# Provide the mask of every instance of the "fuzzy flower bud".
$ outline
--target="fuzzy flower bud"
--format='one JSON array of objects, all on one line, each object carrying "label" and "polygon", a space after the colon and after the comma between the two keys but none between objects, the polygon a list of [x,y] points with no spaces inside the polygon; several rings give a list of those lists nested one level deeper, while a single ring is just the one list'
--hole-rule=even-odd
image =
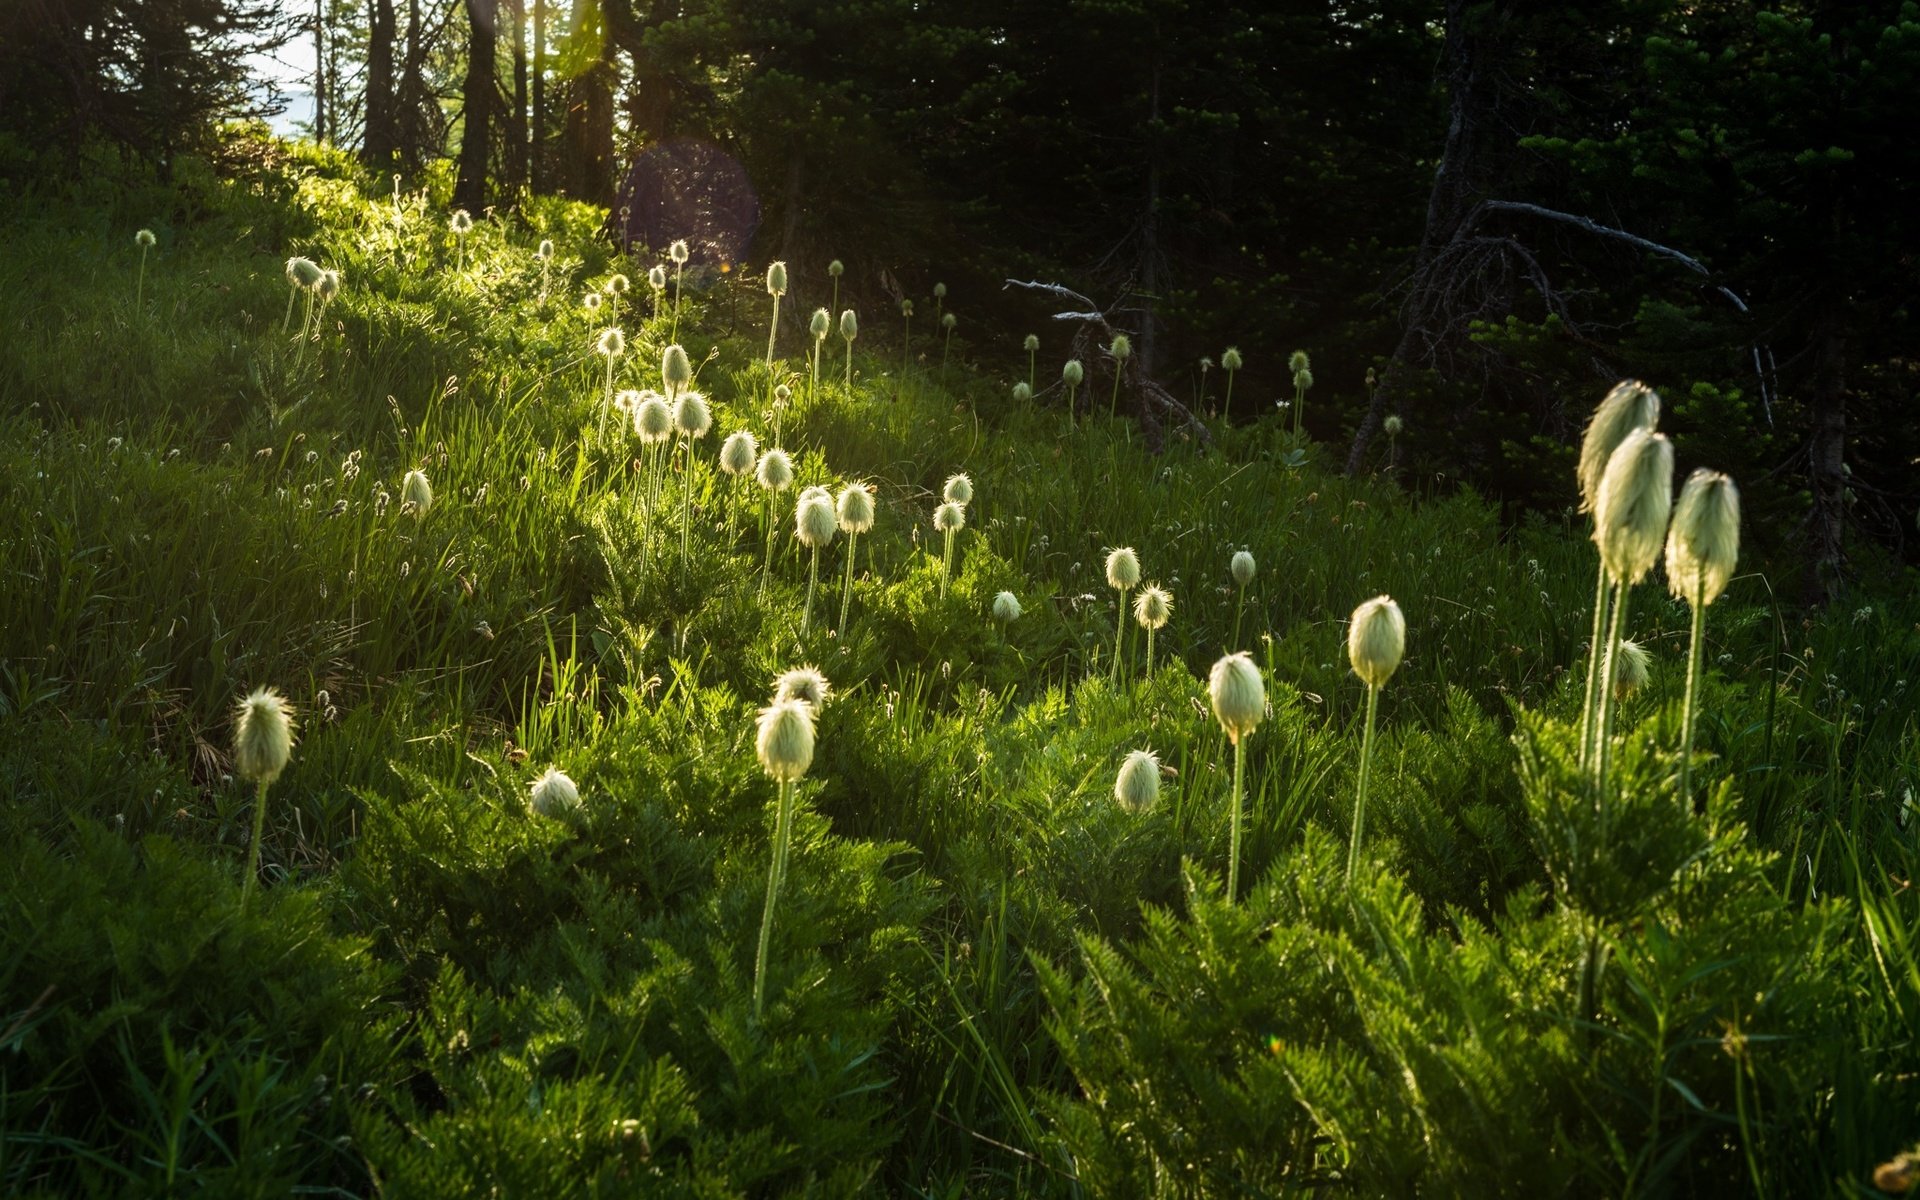
[{"label": "fuzzy flower bud", "polygon": [[465,236],[473,229],[473,221],[468,211],[464,209],[456,209],[451,215],[449,226],[452,232],[459,236]]},{"label": "fuzzy flower bud", "polygon": [[1031,398],[1031,389],[1025,381],[1020,381],[1015,384],[1012,390],[1013,400],[1017,403],[1023,404],[1029,402]]},{"label": "fuzzy flower bud", "polygon": [[235,772],[241,779],[269,785],[275,781],[288,764],[296,733],[293,708],[277,690],[263,687],[251,692],[239,705],[235,713],[234,756]]},{"label": "fuzzy flower bud", "polygon": [[1312,373],[1307,368],[1294,372],[1294,383],[1296,388],[1302,391],[1310,390],[1314,384]]},{"label": "fuzzy flower bud", "polygon": [[1244,588],[1249,585],[1255,575],[1256,565],[1254,557],[1247,550],[1241,550],[1234,553],[1230,562],[1230,573],[1237,586]]},{"label": "fuzzy flower bud", "polygon": [[1110,349],[1112,356],[1115,360],[1123,362],[1131,356],[1131,342],[1126,334],[1115,334]]},{"label": "fuzzy flower bud", "polygon": [[1305,350],[1296,350],[1289,355],[1288,366],[1289,372],[1296,375],[1303,371],[1310,371],[1310,360]]},{"label": "fuzzy flower bud", "polygon": [[531,784],[529,806],[536,815],[553,818],[562,818],[580,809],[580,800],[577,787],[571,778],[559,769],[551,767]]},{"label": "fuzzy flower bud", "polygon": [[649,270],[648,277],[649,286],[656,291],[664,290],[667,285],[667,276],[664,266],[656,264]]},{"label": "fuzzy flower bud", "polygon": [[833,499],[824,487],[812,487],[802,493],[796,507],[796,538],[809,549],[818,549],[830,544],[838,525]]},{"label": "fuzzy flower bud", "polygon": [[1084,380],[1084,367],[1078,359],[1067,360],[1062,369],[1062,379],[1070,387],[1078,387]]},{"label": "fuzzy flower bud", "polygon": [[838,259],[833,259],[828,266],[828,272],[830,276],[837,278],[843,275],[845,269],[842,261]]},{"label": "fuzzy flower bud", "polygon": [[607,293],[616,297],[624,294],[629,290],[630,284],[628,277],[620,273],[616,273],[607,280],[605,287]]},{"label": "fuzzy flower bud", "polygon": [[677,265],[683,265],[690,260],[690,250],[687,241],[679,238],[671,243],[669,249],[669,259]]},{"label": "fuzzy flower bud", "polygon": [[1608,575],[1617,583],[1638,583],[1654,565],[1665,541],[1672,504],[1673,452],[1668,438],[1641,427],[1631,430],[1611,456],[1595,497],[1595,539]]},{"label": "fuzzy flower bud", "polygon": [[936,508],[934,515],[934,526],[937,531],[943,533],[957,532],[965,528],[965,509],[960,504],[948,501],[943,503]]},{"label": "fuzzy flower bud", "polygon": [[616,357],[625,352],[625,334],[617,327],[610,327],[601,331],[596,344],[596,351],[603,356]]},{"label": "fuzzy flower bud", "polygon": [[815,735],[811,706],[800,700],[779,701],[762,710],[757,721],[756,753],[763,768],[777,783],[785,784],[797,782],[807,771],[813,758]]},{"label": "fuzzy flower bud", "polygon": [[596,313],[603,301],[602,296],[597,292],[588,292],[581,297],[583,305],[589,313]]},{"label": "fuzzy flower bud", "polygon": [[156,236],[151,229],[142,228],[135,233],[135,243],[142,248],[152,248],[156,243]]},{"label": "fuzzy flower bud", "polygon": [[1666,565],[1670,591],[1690,604],[1710,605],[1725,589],[1738,562],[1740,519],[1738,489],[1728,475],[1699,468],[1692,473],[1681,491],[1666,544]]},{"label": "fuzzy flower bud", "polygon": [[1110,551],[1105,562],[1105,574],[1109,586],[1122,591],[1131,589],[1141,581],[1141,567],[1137,554],[1132,548],[1122,547]]},{"label": "fuzzy flower bud", "polygon": [[286,260],[285,269],[286,277],[293,286],[305,289],[311,289],[319,282],[322,272],[318,265],[308,258],[295,256]]},{"label": "fuzzy flower bud", "polygon": [[856,314],[853,309],[849,308],[842,312],[839,321],[840,334],[846,341],[853,341],[858,335],[858,323]]},{"label": "fuzzy flower bud", "polygon": [[712,420],[710,408],[704,395],[697,391],[687,390],[678,395],[673,407],[673,419],[676,429],[690,439],[702,439],[711,428]]},{"label": "fuzzy flower bud", "polygon": [[756,470],[756,480],[763,489],[775,493],[783,491],[792,484],[794,472],[790,457],[784,450],[777,447],[767,451],[762,455]]},{"label": "fuzzy flower bud", "polygon": [[973,489],[969,475],[963,473],[957,473],[948,477],[943,487],[943,501],[965,506],[970,503],[973,496]]},{"label": "fuzzy flower bud", "polygon": [[1117,774],[1114,790],[1114,798],[1121,807],[1132,813],[1143,813],[1153,808],[1159,799],[1161,767],[1157,758],[1150,750],[1135,750],[1127,754]]},{"label": "fuzzy flower bud", "polygon": [[1150,585],[1141,591],[1135,601],[1134,608],[1135,619],[1144,628],[1157,630],[1165,626],[1170,618],[1172,606],[1171,596],[1157,585]]},{"label": "fuzzy flower bud", "polygon": [[1034,334],[1030,334],[1025,337],[1023,344],[1023,348],[1030,354],[1037,352],[1040,344],[1039,338]]},{"label": "fuzzy flower bud", "polygon": [[431,508],[433,501],[433,493],[427,476],[420,469],[412,469],[402,478],[401,495],[404,504],[410,506],[417,517],[424,517]]},{"label": "fuzzy flower bud", "polygon": [[1651,657],[1648,651],[1637,642],[1629,639],[1623,639],[1618,646],[1619,653],[1615,669],[1614,694],[1616,699],[1623,700],[1641,689],[1647,684],[1650,673]]},{"label": "fuzzy flower bud", "polygon": [[1404,426],[1402,418],[1397,415],[1390,414],[1384,418],[1382,425],[1383,431],[1391,438],[1396,438],[1403,430]]},{"label": "fuzzy flower bud", "polygon": [[913,305],[911,299],[903,299],[900,304],[900,310],[903,316],[910,318],[913,314]]},{"label": "fuzzy flower bud", "polygon": [[933,288],[933,294],[936,299],[944,299],[948,293],[947,286],[942,282],[937,282]]},{"label": "fuzzy flower bud", "polygon": [[1216,662],[1210,672],[1209,689],[1213,711],[1231,741],[1237,745],[1241,738],[1253,732],[1264,715],[1265,699],[1264,683],[1258,669],[1246,652],[1239,652],[1222,657]]},{"label": "fuzzy flower bud", "polygon": [[551,260],[555,254],[555,247],[552,239],[544,239],[539,242],[535,254],[536,259],[543,262]]},{"label": "fuzzy flower bud", "polygon": [[750,473],[755,467],[758,449],[756,439],[750,431],[740,430],[730,435],[723,444],[719,458],[719,464],[722,471],[734,477]]},{"label": "fuzzy flower bud", "polygon": [[766,285],[768,293],[776,298],[784,296],[788,289],[788,276],[786,264],[782,262],[775,262],[769,265],[766,277]]},{"label": "fuzzy flower bud", "polygon": [[1221,356],[1220,365],[1225,370],[1231,372],[1241,369],[1242,363],[1242,354],[1236,347],[1228,347]]},{"label": "fuzzy flower bud", "polygon": [[822,307],[815,310],[811,317],[809,329],[812,336],[816,341],[822,341],[826,339],[831,331],[832,322],[830,313],[826,308]]},{"label": "fuzzy flower bud", "polygon": [[805,703],[817,712],[831,697],[831,687],[823,673],[813,666],[802,666],[788,670],[777,678],[773,702],[777,704],[790,701]]},{"label": "fuzzy flower bud", "polygon": [[663,397],[657,392],[648,390],[641,393],[633,410],[635,430],[641,441],[647,444],[655,444],[667,440],[671,435],[673,427],[672,411]]},{"label": "fuzzy flower bud", "polygon": [[662,368],[663,387],[668,398],[674,398],[693,381],[693,373],[689,359],[683,347],[676,343],[667,347],[663,353]]},{"label": "fuzzy flower bud", "polygon": [[1583,437],[1576,473],[1582,498],[1581,512],[1595,512],[1600,484],[1612,454],[1633,429],[1642,428],[1651,431],[1656,428],[1660,412],[1660,398],[1655,392],[1638,381],[1628,380],[1617,384],[1597,407],[1589,421]]},{"label": "fuzzy flower bud", "polygon": [[1350,621],[1348,647],[1350,663],[1355,673],[1370,687],[1384,687],[1404,657],[1406,628],[1403,614],[1396,602],[1384,595],[1364,602],[1356,608]]},{"label": "fuzzy flower bud", "polygon": [[846,485],[839,494],[835,504],[839,527],[850,534],[863,534],[872,529],[876,517],[872,492],[865,483],[853,482]]},{"label": "fuzzy flower bud", "polygon": [[957,323],[957,319],[955,314],[949,311],[943,314],[941,318],[941,324],[943,329],[950,332],[954,329]]},{"label": "fuzzy flower bud", "polygon": [[1001,591],[995,597],[992,604],[993,618],[1003,623],[1009,623],[1019,618],[1021,614],[1021,607],[1016,596],[1011,591]]}]

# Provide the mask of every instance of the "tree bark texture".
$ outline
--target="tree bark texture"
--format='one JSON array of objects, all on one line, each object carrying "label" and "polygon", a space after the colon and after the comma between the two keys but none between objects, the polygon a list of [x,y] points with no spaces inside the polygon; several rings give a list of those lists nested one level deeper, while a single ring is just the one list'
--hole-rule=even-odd
[{"label": "tree bark texture", "polygon": [[464,87],[463,123],[457,176],[454,191],[454,204],[477,216],[487,205],[489,179],[489,155],[497,93],[496,71],[498,0],[465,0],[469,21],[468,66]]}]

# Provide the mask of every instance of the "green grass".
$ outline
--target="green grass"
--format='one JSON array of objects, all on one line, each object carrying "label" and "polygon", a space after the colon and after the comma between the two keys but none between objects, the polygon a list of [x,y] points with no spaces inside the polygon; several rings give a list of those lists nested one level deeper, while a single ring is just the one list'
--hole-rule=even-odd
[{"label": "green grass", "polygon": [[[1774,604],[1781,564],[1755,563],[1711,611],[1695,787],[1714,799],[1699,819],[1672,804],[1688,612],[1650,584],[1635,596],[1632,634],[1656,653],[1652,685],[1622,708],[1618,805],[1595,810],[1572,763],[1594,563],[1581,520],[1504,517],[1475,494],[1337,476],[1338,455],[1263,418],[1148,456],[1127,424],[1096,414],[1069,431],[1057,388],[1015,407],[1026,351],[955,337],[951,370],[900,377],[889,304],[871,303],[850,390],[833,369],[781,421],[797,477],[779,504],[772,587],[760,595],[762,493],[717,472],[718,443],[737,427],[772,436],[764,358],[757,278],[689,275],[681,331],[716,419],[648,521],[636,443],[598,433],[605,372],[580,295],[616,270],[646,275],[594,238],[600,213],[547,199],[476,223],[458,271],[439,172],[402,209],[341,160],[306,150],[242,176],[0,194],[0,833],[0,1191],[392,1194],[919,1195],[1865,1194],[1873,1167],[1920,1137],[1920,742],[1910,684],[1920,663],[1920,612],[1909,575],[1824,614]],[[752,719],[782,669],[816,663],[835,685],[800,797],[760,1022],[751,991],[776,792],[754,763]],[[272,793],[258,902],[239,911],[253,791],[227,776],[233,702],[258,685],[279,686],[301,711],[301,745]],[[1384,592],[1407,613],[1408,658],[1382,695],[1358,879],[1344,877],[1366,691],[1345,664],[1345,615]],[[1263,668],[1272,712],[1249,739],[1241,901],[1224,898],[1231,750],[1206,706],[1205,669],[1235,647]],[[836,630],[846,537],[824,550],[812,632],[798,635],[808,562],[791,534],[800,489],[870,481],[879,519],[859,541],[849,627]],[[1101,563],[1124,544],[1175,600],[1151,677],[1109,682],[1114,603]],[[279,336],[287,255],[341,269],[346,286],[304,352]],[[666,327],[629,294],[616,387],[655,387]],[[931,518],[943,479],[964,469],[976,483],[947,592]],[[1112,802],[1113,772],[1138,747],[1168,766],[1158,808],[1133,816]],[[551,764],[581,785],[576,823],[532,817],[526,787]],[[793,264],[793,314],[827,300],[825,264]],[[400,478],[418,466],[436,493],[425,519],[400,511]],[[1230,555],[1256,557],[1237,646]],[[159,232],[136,305],[134,228]],[[681,482],[692,489],[691,548],[680,551]],[[1005,588],[1024,612],[1004,627],[988,611]],[[535,244],[557,243],[545,299]]]}]

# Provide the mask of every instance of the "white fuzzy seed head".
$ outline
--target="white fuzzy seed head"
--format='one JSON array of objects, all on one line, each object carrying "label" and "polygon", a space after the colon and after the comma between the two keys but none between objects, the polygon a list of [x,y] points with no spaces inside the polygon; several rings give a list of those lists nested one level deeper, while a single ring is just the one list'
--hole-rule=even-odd
[{"label": "white fuzzy seed head", "polygon": [[776,493],[787,489],[793,481],[793,467],[789,455],[782,449],[776,447],[763,453],[756,470],[756,479],[760,486],[770,492]]},{"label": "white fuzzy seed head", "polygon": [[587,292],[582,298],[583,305],[590,314],[596,312],[604,300],[598,292]]},{"label": "white fuzzy seed head", "polygon": [[1619,643],[1615,669],[1614,694],[1616,699],[1623,700],[1646,686],[1650,675],[1651,657],[1648,651],[1634,640],[1624,639]]},{"label": "white fuzzy seed head", "polygon": [[766,277],[766,285],[768,293],[776,298],[784,296],[788,289],[788,281],[787,268],[785,262],[775,262],[769,265]]},{"label": "white fuzzy seed head", "polygon": [[1010,591],[1001,591],[995,597],[992,604],[993,618],[1003,623],[1009,623],[1019,618],[1022,610],[1017,597]]},{"label": "white fuzzy seed head", "polygon": [[688,390],[683,392],[676,398],[673,408],[673,422],[679,433],[691,439],[702,439],[712,427],[711,411],[705,396],[698,391]]},{"label": "white fuzzy seed head", "polygon": [[667,274],[664,266],[656,264],[649,270],[648,277],[649,286],[656,291],[663,291],[667,285]]},{"label": "white fuzzy seed head", "polygon": [[1023,348],[1030,354],[1037,352],[1040,344],[1039,338],[1034,334],[1030,334],[1025,337],[1023,344]]},{"label": "white fuzzy seed head", "polygon": [[687,354],[683,347],[676,343],[667,347],[663,353],[662,366],[663,385],[666,395],[671,398],[690,385],[693,379],[693,371]]},{"label": "white fuzzy seed head", "polygon": [[831,495],[825,488],[812,487],[802,493],[796,505],[796,538],[809,549],[821,549],[830,543],[838,527],[837,517]]},{"label": "white fuzzy seed head", "polygon": [[623,354],[625,350],[625,337],[623,331],[616,327],[608,327],[600,333],[596,342],[596,352],[610,358]]},{"label": "white fuzzy seed head", "polygon": [[822,307],[815,310],[810,319],[809,330],[812,337],[817,341],[823,341],[829,336],[832,326],[831,314],[826,308]]},{"label": "white fuzzy seed head", "polygon": [[937,282],[933,288],[933,295],[938,299],[944,299],[948,293],[947,286],[942,282]]},{"label": "white fuzzy seed head", "polygon": [[311,289],[318,283],[321,276],[321,268],[308,258],[296,256],[288,259],[285,265],[285,275],[293,286],[305,289]]},{"label": "white fuzzy seed head", "polygon": [[948,477],[943,488],[943,501],[965,506],[970,503],[973,497],[973,489],[969,475],[963,473],[957,473]]},{"label": "white fuzzy seed head", "polygon": [[1627,380],[1615,385],[1596,408],[1588,423],[1582,441],[1576,473],[1582,499],[1581,512],[1595,512],[1600,484],[1612,454],[1634,429],[1655,430],[1660,412],[1660,397],[1638,380]]},{"label": "white fuzzy seed head", "polygon": [[855,311],[850,308],[842,311],[839,321],[840,335],[849,342],[855,339],[858,333],[858,323]]},{"label": "white fuzzy seed head", "polygon": [[1293,380],[1296,388],[1303,392],[1312,388],[1314,384],[1312,373],[1307,368],[1295,372]]},{"label": "white fuzzy seed head", "polygon": [[1012,388],[1014,402],[1023,404],[1029,402],[1031,398],[1031,389],[1025,381],[1019,381]]},{"label": "white fuzzy seed head", "polygon": [[530,789],[529,806],[536,815],[557,819],[566,817],[579,809],[580,799],[577,787],[573,780],[559,769],[551,767],[533,782]]},{"label": "white fuzzy seed head", "polygon": [[669,250],[669,259],[676,264],[683,265],[690,260],[690,249],[686,240],[681,239],[671,242]]},{"label": "white fuzzy seed head", "polygon": [[1397,415],[1390,414],[1384,418],[1382,426],[1384,432],[1391,438],[1396,438],[1403,430],[1404,426],[1402,418]]},{"label": "white fuzzy seed head", "polygon": [[756,463],[758,450],[756,438],[749,430],[739,430],[730,435],[723,443],[719,458],[719,464],[722,471],[736,477],[752,472]]},{"label": "white fuzzy seed head", "polygon": [[1062,369],[1062,379],[1070,387],[1077,387],[1084,381],[1084,367],[1078,359],[1067,360]]},{"label": "white fuzzy seed head", "polygon": [[947,501],[936,507],[933,520],[936,531],[943,533],[957,532],[965,528],[965,508],[958,503]]},{"label": "white fuzzy seed head", "polygon": [[1230,372],[1238,371],[1242,365],[1242,354],[1236,347],[1228,347],[1223,353],[1220,360],[1220,364],[1223,369]]},{"label": "white fuzzy seed head", "polygon": [[612,403],[615,410],[632,418],[634,414],[634,410],[640,401],[640,393],[636,390],[626,389],[615,393]]},{"label": "white fuzzy seed head", "polygon": [[792,394],[791,388],[783,383],[776,386],[774,390],[774,404],[777,409],[784,409],[789,402]]},{"label": "white fuzzy seed head", "polygon": [[774,703],[761,711],[757,723],[756,752],[762,767],[771,778],[782,784],[794,783],[804,776],[813,758],[815,736],[812,708],[800,700],[787,700]]},{"label": "white fuzzy seed head", "polygon": [[1256,573],[1256,565],[1254,557],[1247,550],[1241,550],[1234,553],[1230,561],[1230,573],[1237,586],[1244,588],[1249,585]]},{"label": "white fuzzy seed head", "polygon": [[1123,334],[1115,334],[1110,349],[1112,356],[1115,360],[1123,362],[1131,356],[1131,345],[1129,337]]},{"label": "white fuzzy seed head", "polygon": [[538,244],[535,254],[536,259],[542,261],[549,261],[555,256],[555,247],[552,239],[542,239]]},{"label": "white fuzzy seed head", "polygon": [[1738,562],[1740,531],[1740,501],[1737,487],[1726,474],[1698,468],[1688,478],[1676,506],[1666,546],[1666,563],[1670,592],[1690,604],[1709,605],[1723,593]]},{"label": "white fuzzy seed head", "polygon": [[464,236],[472,230],[473,222],[470,214],[464,209],[457,209],[452,214],[449,222],[451,231],[456,235]]},{"label": "white fuzzy seed head", "polygon": [[431,508],[433,501],[433,492],[427,476],[420,469],[412,469],[402,478],[401,494],[404,505],[410,506],[416,517],[424,517]]},{"label": "white fuzzy seed head", "polygon": [[135,235],[135,243],[142,248],[152,248],[156,243],[156,237],[152,230],[143,228],[137,231]]},{"label": "white fuzzy seed head", "polygon": [[828,272],[830,276],[837,278],[844,274],[844,265],[841,260],[835,259],[830,262],[828,268]]},{"label": "white fuzzy seed head", "polygon": [[1236,744],[1245,736],[1253,732],[1264,715],[1265,695],[1263,678],[1247,653],[1238,652],[1223,657],[1214,664],[1209,676],[1209,692],[1213,711],[1231,741]]},{"label": "white fuzzy seed head", "polygon": [[1356,608],[1350,621],[1348,647],[1350,663],[1355,673],[1371,687],[1384,687],[1404,657],[1406,628],[1403,614],[1396,602],[1384,595],[1364,602]]},{"label": "white fuzzy seed head", "polygon": [[244,780],[271,785],[288,765],[296,737],[295,713],[288,701],[275,689],[263,687],[255,690],[241,701],[235,712],[234,755],[235,773]]},{"label": "white fuzzy seed head", "polygon": [[1305,350],[1296,350],[1289,355],[1288,369],[1292,374],[1297,375],[1303,371],[1310,371],[1310,360]]},{"label": "white fuzzy seed head", "polygon": [[616,273],[607,280],[605,287],[609,295],[617,296],[623,295],[629,290],[630,284],[628,277],[623,274]]},{"label": "white fuzzy seed head", "polygon": [[1136,552],[1131,547],[1122,547],[1111,550],[1105,561],[1105,574],[1109,586],[1122,591],[1130,590],[1141,581],[1141,566]]},{"label": "white fuzzy seed head", "polygon": [[775,704],[791,701],[798,701],[806,704],[816,711],[823,707],[832,696],[830,684],[822,672],[814,666],[806,665],[787,670],[777,678],[773,700]]},{"label": "white fuzzy seed head", "polygon": [[1673,451],[1668,438],[1639,427],[1632,429],[1611,456],[1596,495],[1594,537],[1609,576],[1615,583],[1639,583],[1658,559],[1665,541],[1672,504]]},{"label": "white fuzzy seed head", "polygon": [[672,435],[673,421],[671,408],[660,394],[651,390],[641,392],[633,411],[635,432],[644,444],[655,444],[665,441]]},{"label": "white fuzzy seed head", "polygon": [[329,302],[336,297],[340,290],[341,284],[341,277],[338,271],[333,269],[327,269],[322,271],[321,277],[317,282],[314,289],[318,298],[324,302]]},{"label": "white fuzzy seed head", "polygon": [[1136,597],[1134,608],[1135,619],[1143,628],[1157,630],[1165,626],[1170,618],[1172,607],[1171,595],[1156,585],[1149,585]]},{"label": "white fuzzy seed head", "polygon": [[945,312],[941,318],[941,323],[944,330],[951,332],[955,327],[957,323],[957,318],[955,314],[951,312]]},{"label": "white fuzzy seed head", "polygon": [[1161,770],[1159,760],[1150,750],[1136,750],[1128,753],[1118,771],[1114,788],[1114,798],[1123,809],[1136,814],[1144,813],[1152,809],[1159,800]]},{"label": "white fuzzy seed head", "polygon": [[846,485],[837,496],[836,511],[840,528],[851,534],[864,534],[872,529],[875,518],[874,495],[865,483],[853,482]]}]

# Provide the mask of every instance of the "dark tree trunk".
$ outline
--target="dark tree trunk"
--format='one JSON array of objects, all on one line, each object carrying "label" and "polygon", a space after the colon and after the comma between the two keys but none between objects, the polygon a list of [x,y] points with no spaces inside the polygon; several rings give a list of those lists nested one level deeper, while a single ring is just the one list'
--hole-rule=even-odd
[{"label": "dark tree trunk", "polygon": [[1350,476],[1361,470],[1371,438],[1394,403],[1410,361],[1435,339],[1442,293],[1450,282],[1435,268],[1444,251],[1463,233],[1489,173],[1488,161],[1498,85],[1491,77],[1485,44],[1489,25],[1494,29],[1507,18],[1504,4],[1482,8],[1471,0],[1447,0],[1442,64],[1448,93],[1448,126],[1442,154],[1429,194],[1424,232],[1411,274],[1409,294],[1402,311],[1403,333],[1373,392],[1355,434],[1345,469]]},{"label": "dark tree trunk", "polygon": [[395,35],[395,14],[392,0],[368,0],[369,33],[366,93],[366,125],[363,146],[363,160],[371,167],[385,169],[393,162],[397,146],[393,82],[393,55]]},{"label": "dark tree trunk", "polygon": [[[1150,72],[1149,113],[1145,131],[1147,174],[1141,229],[1139,273],[1142,296],[1140,342],[1137,368],[1143,377],[1154,378],[1158,365],[1158,336],[1157,302],[1162,284],[1158,220],[1162,189],[1161,85],[1162,65],[1158,51],[1159,31],[1156,26],[1153,42],[1156,47]],[[1142,422],[1151,419],[1143,393],[1135,391],[1135,408]]]},{"label": "dark tree trunk", "polygon": [[477,216],[487,206],[489,154],[497,92],[496,71],[498,0],[465,0],[469,23],[468,67],[464,87],[463,124],[457,177],[454,192],[454,203]]},{"label": "dark tree trunk", "polygon": [[1814,337],[1815,366],[1810,400],[1811,420],[1808,474],[1813,503],[1807,519],[1809,566],[1804,589],[1806,602],[1821,606],[1833,598],[1842,583],[1845,569],[1844,545],[1847,481],[1845,458],[1847,426],[1845,322],[1835,299],[1829,299],[1817,321]]},{"label": "dark tree trunk", "polygon": [[428,95],[425,80],[425,65],[428,52],[428,41],[423,23],[419,0],[408,0],[408,23],[405,58],[401,75],[395,127],[397,151],[401,160],[410,168],[416,167],[425,157],[431,132],[427,118]]},{"label": "dark tree trunk", "polygon": [[328,140],[328,118],[329,114],[327,65],[328,61],[325,27],[324,0],[315,0],[313,23],[313,31],[315,43],[315,75],[313,83],[314,109],[313,131],[316,143],[325,144]]},{"label": "dark tree trunk", "polygon": [[546,78],[547,68],[546,28],[547,24],[546,0],[534,0],[533,7],[534,36],[532,81],[531,85],[532,123],[530,138],[530,183],[535,192],[545,192],[550,186],[546,149],[548,122]]},{"label": "dark tree trunk", "polygon": [[513,97],[505,124],[509,147],[507,158],[507,185],[516,191],[529,186],[528,110],[529,94],[526,0],[507,0],[514,29],[513,60]]}]

